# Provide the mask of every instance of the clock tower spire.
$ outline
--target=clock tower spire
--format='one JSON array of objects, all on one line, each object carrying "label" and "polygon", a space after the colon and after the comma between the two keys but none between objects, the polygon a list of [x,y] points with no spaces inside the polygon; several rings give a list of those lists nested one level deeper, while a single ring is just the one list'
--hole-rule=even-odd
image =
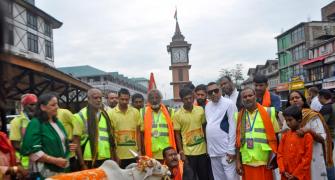
[{"label": "clock tower spire", "polygon": [[167,50],[170,54],[171,58],[171,65],[169,68],[172,72],[172,82],[169,84],[173,86],[173,95],[174,101],[180,101],[179,92],[180,89],[187,84],[192,83],[189,79],[189,71],[191,67],[189,63],[189,52],[191,48],[191,44],[188,43],[185,39],[180,30],[179,24],[176,16],[175,14],[176,23],[175,32],[172,38],[172,42],[167,46]]}]

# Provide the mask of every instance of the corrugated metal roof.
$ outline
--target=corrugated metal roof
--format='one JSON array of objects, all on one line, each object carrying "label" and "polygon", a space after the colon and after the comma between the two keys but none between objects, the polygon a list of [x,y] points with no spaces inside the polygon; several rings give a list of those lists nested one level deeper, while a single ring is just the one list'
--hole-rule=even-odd
[{"label": "corrugated metal roof", "polygon": [[88,65],[83,65],[85,66],[80,66],[64,67],[56,68],[59,70],[67,74],[69,74],[75,77],[95,76],[106,75],[107,75],[107,73],[101,70],[100,70]]}]

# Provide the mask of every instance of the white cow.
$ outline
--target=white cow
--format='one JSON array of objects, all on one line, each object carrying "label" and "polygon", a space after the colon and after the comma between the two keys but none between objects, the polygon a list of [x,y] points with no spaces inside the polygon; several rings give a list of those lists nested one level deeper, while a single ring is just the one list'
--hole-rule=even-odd
[{"label": "white cow", "polygon": [[47,178],[50,180],[83,180],[81,179],[90,180],[97,179],[106,180],[104,179],[111,180],[161,180],[163,179],[168,180],[171,174],[169,171],[167,166],[160,164],[157,160],[148,158],[142,158],[138,163],[134,163],[130,165],[125,169],[121,169],[116,162],[112,160],[108,160],[103,163],[99,168],[87,170],[71,173],[63,174]]}]

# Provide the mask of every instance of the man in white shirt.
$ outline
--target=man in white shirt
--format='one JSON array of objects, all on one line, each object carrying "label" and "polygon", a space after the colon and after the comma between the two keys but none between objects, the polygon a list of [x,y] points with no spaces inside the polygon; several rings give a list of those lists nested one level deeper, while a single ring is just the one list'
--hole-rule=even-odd
[{"label": "man in white shirt", "polygon": [[308,89],[308,98],[310,102],[310,108],[318,112],[321,110],[322,106],[322,105],[319,100],[318,97],[319,89],[316,87],[312,87]]},{"label": "man in white shirt", "polygon": [[212,100],[205,106],[205,112],[207,124],[206,128],[207,146],[208,153],[211,159],[211,164],[215,180],[237,180],[238,176],[235,169],[236,165],[234,161],[236,157],[235,152],[236,130],[236,125],[234,119],[234,113],[238,111],[234,103],[230,100],[222,97],[222,93],[220,87],[214,82],[212,82],[207,85],[207,89],[208,97]]},{"label": "man in white shirt", "polygon": [[229,76],[224,76],[220,78],[220,85],[224,94],[224,98],[227,98],[233,101],[233,103],[237,105],[238,111],[241,107],[242,108],[241,100],[239,94],[239,93],[236,88],[234,84]]}]

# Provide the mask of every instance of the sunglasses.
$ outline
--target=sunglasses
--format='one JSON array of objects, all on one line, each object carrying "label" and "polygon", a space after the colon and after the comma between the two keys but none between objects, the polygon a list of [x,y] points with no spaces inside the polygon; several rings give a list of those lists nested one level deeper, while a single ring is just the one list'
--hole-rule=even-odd
[{"label": "sunglasses", "polygon": [[216,94],[219,93],[219,89],[215,89],[207,91],[208,94],[211,95],[214,93]]}]

